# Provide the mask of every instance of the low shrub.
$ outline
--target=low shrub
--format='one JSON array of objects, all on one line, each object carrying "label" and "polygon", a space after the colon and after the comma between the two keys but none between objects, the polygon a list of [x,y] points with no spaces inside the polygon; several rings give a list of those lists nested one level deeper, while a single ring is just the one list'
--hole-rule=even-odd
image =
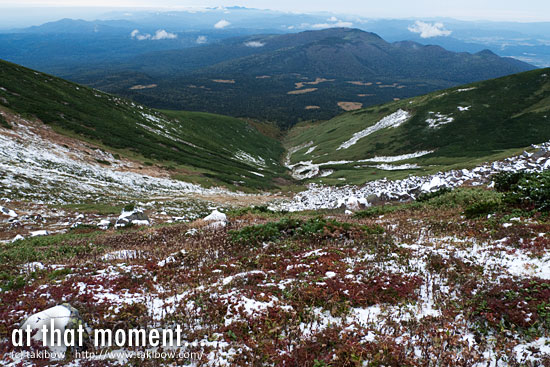
[{"label": "low shrub", "polygon": [[545,171],[540,173],[529,173],[520,178],[516,184],[512,185],[509,191],[505,195],[505,201],[513,205],[530,206],[540,211],[550,211],[550,171]]},{"label": "low shrub", "polygon": [[285,218],[277,222],[271,222],[259,225],[245,227],[239,230],[229,231],[229,235],[232,242],[240,243],[255,244],[285,238],[340,237],[354,237],[363,234],[380,234],[385,231],[379,226],[373,227],[364,226],[350,223],[344,223],[329,219],[318,217],[305,221],[300,219],[290,218]]},{"label": "low shrub", "polygon": [[501,281],[501,283],[486,291],[481,292],[474,298],[473,302],[474,314],[483,317],[491,326],[506,328],[506,329],[517,328],[536,334],[538,330],[547,330],[550,326],[550,281],[537,278],[527,279],[516,281],[510,278],[506,278]]},{"label": "low shrub", "polygon": [[430,192],[424,193],[419,194],[416,200],[419,202],[426,202],[432,199],[443,195],[451,192],[452,191],[450,188],[444,187],[434,192]]},{"label": "low shrub", "polygon": [[5,128],[11,129],[12,127],[1,113],[0,115],[0,126],[4,127]]},{"label": "low shrub", "polygon": [[498,200],[488,200],[486,201],[481,201],[468,206],[464,212],[465,216],[470,219],[488,215],[497,211],[501,206],[501,202]]},{"label": "low shrub", "polygon": [[459,207],[466,208],[476,203],[485,202],[500,201],[502,198],[502,194],[494,191],[480,188],[459,188],[448,192],[444,193],[428,200],[426,204],[432,207],[441,208],[439,207],[454,208]]},{"label": "low shrub", "polygon": [[269,209],[267,205],[262,205],[258,206],[253,206],[241,208],[237,208],[229,210],[227,214],[232,217],[237,217],[242,216],[248,214],[276,214],[278,213],[274,211],[270,209]]},{"label": "low shrub", "polygon": [[507,192],[511,190],[513,186],[517,185],[520,180],[526,176],[526,172],[520,171],[522,172],[501,172],[496,174],[491,177],[492,180],[495,184],[495,189],[499,192]]}]

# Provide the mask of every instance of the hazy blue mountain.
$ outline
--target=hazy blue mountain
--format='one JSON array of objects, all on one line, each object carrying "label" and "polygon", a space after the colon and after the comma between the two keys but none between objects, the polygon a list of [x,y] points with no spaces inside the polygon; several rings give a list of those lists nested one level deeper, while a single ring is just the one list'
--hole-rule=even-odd
[{"label": "hazy blue mountain", "polygon": [[[198,110],[275,121],[284,126],[289,126],[301,120],[331,118],[345,109],[371,105],[414,96],[465,83],[493,78],[533,69],[532,65],[510,58],[502,58],[487,49],[474,54],[452,52],[435,45],[426,46],[412,41],[388,43],[376,34],[348,28],[333,28],[324,30],[278,35],[257,35],[226,40],[207,46],[150,53],[99,69],[69,73],[64,76],[97,88],[133,98],[143,103],[160,108]],[[135,85],[151,85],[155,88],[135,88]]]}]

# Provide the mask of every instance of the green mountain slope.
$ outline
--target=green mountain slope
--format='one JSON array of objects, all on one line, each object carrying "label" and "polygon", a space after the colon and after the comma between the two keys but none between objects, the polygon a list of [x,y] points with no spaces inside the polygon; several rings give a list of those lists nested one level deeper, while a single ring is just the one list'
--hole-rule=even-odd
[{"label": "green mountain slope", "polygon": [[300,176],[314,176],[313,180],[328,183],[359,183],[383,177],[400,178],[412,173],[416,174],[429,173],[452,167],[467,167],[483,161],[499,158],[533,144],[550,140],[550,69],[542,69],[428,94],[424,96],[346,113],[326,122],[298,125],[289,134],[285,143],[291,153],[289,163]]},{"label": "green mountain slope", "polygon": [[90,141],[116,153],[143,160],[148,165],[156,164],[170,170],[178,177],[200,183],[233,185],[257,188],[275,188],[273,178],[285,176],[285,171],[279,163],[283,150],[281,143],[274,139],[265,136],[243,121],[233,118],[205,113],[162,111],[150,109],[127,100],[9,63],[0,61],[0,104],[13,112],[25,117],[36,117],[60,132]]}]

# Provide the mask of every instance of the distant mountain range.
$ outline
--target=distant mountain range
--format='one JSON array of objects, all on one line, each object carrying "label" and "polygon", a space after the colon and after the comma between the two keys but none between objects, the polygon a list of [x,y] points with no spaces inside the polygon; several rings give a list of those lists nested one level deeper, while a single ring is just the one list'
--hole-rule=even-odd
[{"label": "distant mountain range", "polygon": [[[345,110],[406,98],[436,90],[475,81],[479,81],[534,69],[532,65],[510,58],[502,58],[487,50],[473,54],[450,52],[438,46],[425,46],[411,41],[388,43],[375,34],[348,28],[333,28],[322,30],[280,35],[260,35],[235,38],[200,47],[154,52],[103,67],[99,70],[78,70],[65,74],[68,78],[104,90],[132,98],[142,103],[160,108],[198,110],[278,122],[283,126],[289,126],[301,120],[314,120],[330,118]],[[156,85],[151,88],[135,88],[140,85]]]}]

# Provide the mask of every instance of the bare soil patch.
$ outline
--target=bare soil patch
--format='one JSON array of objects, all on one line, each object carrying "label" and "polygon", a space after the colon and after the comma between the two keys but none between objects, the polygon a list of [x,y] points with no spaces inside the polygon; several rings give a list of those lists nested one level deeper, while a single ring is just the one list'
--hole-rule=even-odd
[{"label": "bare soil patch", "polygon": [[363,104],[358,102],[338,102],[338,106],[344,110],[346,111],[350,111],[357,110],[362,108]]},{"label": "bare soil patch", "polygon": [[296,95],[309,93],[318,90],[318,88],[305,88],[307,89],[302,89],[288,92],[287,94],[292,95]]},{"label": "bare soil patch", "polygon": [[137,84],[139,85],[135,85],[129,88],[131,90],[137,90],[148,89],[157,87],[157,84],[141,85]]}]

